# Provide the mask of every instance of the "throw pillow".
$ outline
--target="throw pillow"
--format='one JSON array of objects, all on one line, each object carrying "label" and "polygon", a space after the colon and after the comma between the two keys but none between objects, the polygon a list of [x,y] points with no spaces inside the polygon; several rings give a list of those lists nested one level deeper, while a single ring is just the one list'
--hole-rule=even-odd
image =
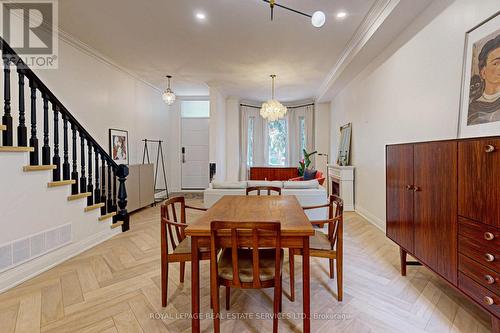
[{"label": "throw pillow", "polygon": [[315,179],[317,172],[316,170],[309,169],[305,169],[304,172],[303,180],[305,181],[307,180],[311,180]]}]

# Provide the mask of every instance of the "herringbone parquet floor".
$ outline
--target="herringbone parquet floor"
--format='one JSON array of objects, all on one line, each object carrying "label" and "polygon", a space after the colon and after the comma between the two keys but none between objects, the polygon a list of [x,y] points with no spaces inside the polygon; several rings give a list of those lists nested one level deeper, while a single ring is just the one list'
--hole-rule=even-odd
[{"label": "herringbone parquet floor", "polygon": [[[186,284],[179,285],[178,264],[171,265],[169,280],[169,306],[161,308],[160,288],[159,207],[145,209],[133,215],[130,231],[113,238],[0,295],[0,332],[190,332],[190,268],[186,265]],[[398,249],[380,231],[357,215],[348,212],[345,222],[345,290],[343,303],[336,302],[336,281],[328,278],[326,260],[312,259],[311,269],[312,279],[311,292],[312,312],[316,317],[312,322],[312,332],[384,332],[439,332],[485,333],[490,331],[489,317],[423,267],[410,267],[407,278],[399,276]],[[244,291],[234,290],[231,297],[232,306],[229,312],[223,310],[222,314],[232,318],[223,320],[223,332],[268,332],[272,329],[271,321],[257,318],[272,310],[272,291]],[[294,304],[283,298],[284,317],[279,323],[281,332],[301,332],[301,319],[296,316],[301,310],[301,280],[297,284],[297,299]],[[208,262],[202,264],[201,311],[210,314]],[[284,264],[284,292],[288,293],[288,265]],[[211,331],[211,319],[202,320],[202,328],[207,332]],[[296,258],[296,276],[300,277],[301,265]],[[200,199],[189,199],[192,205],[201,205]],[[200,213],[189,213],[188,217],[191,221]]]}]

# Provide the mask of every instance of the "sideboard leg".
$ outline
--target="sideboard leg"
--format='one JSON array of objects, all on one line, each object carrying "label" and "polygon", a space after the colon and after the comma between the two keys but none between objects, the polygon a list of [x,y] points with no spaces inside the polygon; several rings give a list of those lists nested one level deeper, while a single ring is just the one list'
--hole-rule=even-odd
[{"label": "sideboard leg", "polygon": [[407,257],[407,253],[404,249],[400,247],[400,256],[401,274],[402,276],[406,276]]},{"label": "sideboard leg", "polygon": [[491,317],[492,327],[492,333],[500,333],[500,319],[492,315]]}]

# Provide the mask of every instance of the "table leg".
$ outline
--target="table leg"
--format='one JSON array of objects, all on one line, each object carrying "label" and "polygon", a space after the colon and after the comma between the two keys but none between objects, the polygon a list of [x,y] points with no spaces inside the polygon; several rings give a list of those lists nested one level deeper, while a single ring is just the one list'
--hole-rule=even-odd
[{"label": "table leg", "polygon": [[192,274],[191,281],[192,307],[192,332],[196,333],[200,333],[200,322],[199,318],[200,308],[199,282],[199,258],[198,237],[191,237],[191,248],[192,252],[191,257],[191,270]]},{"label": "table leg", "polygon": [[310,333],[310,262],[309,241],[309,237],[303,237],[303,254],[302,258],[303,262],[303,309],[304,316],[303,325],[303,333]]}]

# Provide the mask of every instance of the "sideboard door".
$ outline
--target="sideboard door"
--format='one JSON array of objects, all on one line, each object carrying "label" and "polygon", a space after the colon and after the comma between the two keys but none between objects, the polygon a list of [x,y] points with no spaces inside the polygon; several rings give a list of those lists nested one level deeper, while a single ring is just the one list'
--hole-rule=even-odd
[{"label": "sideboard door", "polygon": [[484,180],[484,185],[486,189],[486,202],[484,222],[495,227],[500,228],[500,139],[495,140],[484,140],[483,153],[486,154],[486,177]]},{"label": "sideboard door", "polygon": [[414,183],[415,187],[414,194],[415,253],[416,257],[450,282],[457,285],[457,277],[457,182],[457,143],[448,141],[419,144],[414,144]]},{"label": "sideboard door", "polygon": [[414,182],[413,175],[413,145],[403,145],[387,146],[386,156],[387,206],[387,221],[386,228],[387,236],[409,252],[414,252],[413,201],[414,193],[411,188]]}]

